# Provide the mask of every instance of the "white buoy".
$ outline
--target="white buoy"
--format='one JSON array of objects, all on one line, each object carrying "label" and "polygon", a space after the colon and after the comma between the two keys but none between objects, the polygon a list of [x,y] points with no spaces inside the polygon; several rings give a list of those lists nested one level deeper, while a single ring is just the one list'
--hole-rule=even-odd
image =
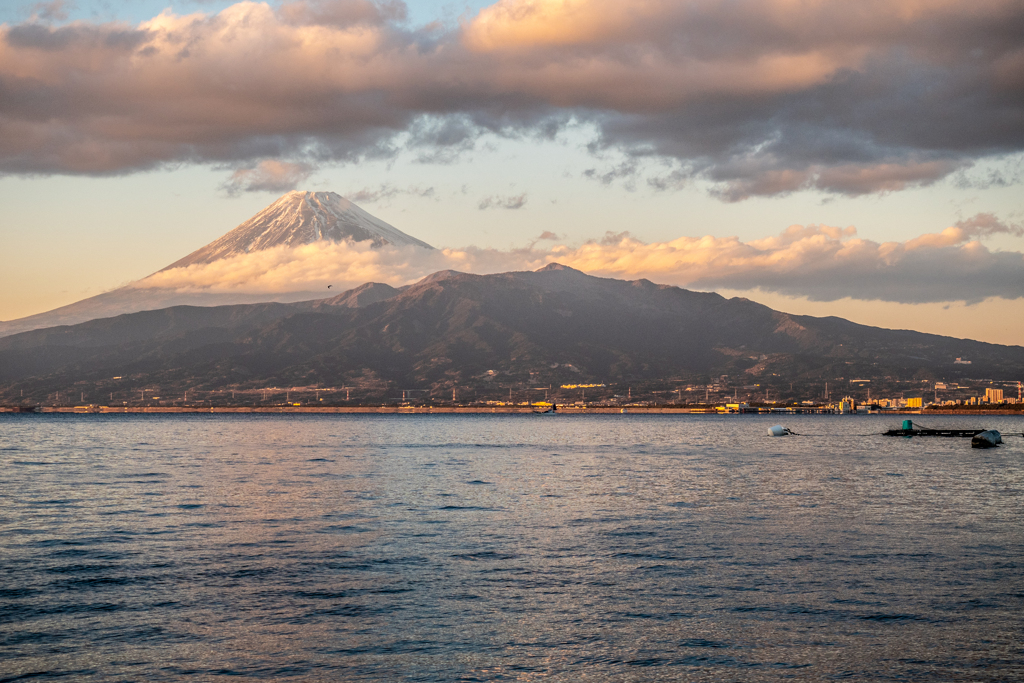
[{"label": "white buoy", "polygon": [[780,425],[776,425],[769,428],[768,435],[774,437],[785,436],[791,433],[787,428]]}]

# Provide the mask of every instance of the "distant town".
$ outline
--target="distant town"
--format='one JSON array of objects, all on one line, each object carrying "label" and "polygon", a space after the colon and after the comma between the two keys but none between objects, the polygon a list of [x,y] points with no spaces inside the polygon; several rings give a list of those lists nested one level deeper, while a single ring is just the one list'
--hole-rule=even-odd
[{"label": "distant town", "polygon": [[302,412],[530,412],[554,407],[563,412],[631,412],[853,414],[992,411],[1024,413],[1024,383],[981,379],[957,381],[839,378],[815,382],[732,384],[727,374],[708,382],[690,383],[673,380],[639,382],[633,385],[591,383],[532,386],[517,383],[501,384],[499,373],[493,372],[471,385],[439,389],[396,388],[385,382],[354,386],[309,386],[220,389],[187,389],[153,386],[127,388],[131,378],[113,377],[105,390],[68,390],[0,406],[0,412]]}]

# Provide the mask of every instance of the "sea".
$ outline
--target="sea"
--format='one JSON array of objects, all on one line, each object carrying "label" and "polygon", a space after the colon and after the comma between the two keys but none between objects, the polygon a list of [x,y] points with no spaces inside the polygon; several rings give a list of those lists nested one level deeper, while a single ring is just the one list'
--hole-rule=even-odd
[{"label": "sea", "polygon": [[[880,432],[898,426],[903,416],[494,415],[0,415],[0,681],[249,681],[1024,681],[1024,438],[1008,436],[998,449],[972,449],[968,438],[885,438]],[[1022,433],[1022,417],[921,417],[928,427],[982,427]],[[797,435],[771,439],[767,428],[780,421]]]}]

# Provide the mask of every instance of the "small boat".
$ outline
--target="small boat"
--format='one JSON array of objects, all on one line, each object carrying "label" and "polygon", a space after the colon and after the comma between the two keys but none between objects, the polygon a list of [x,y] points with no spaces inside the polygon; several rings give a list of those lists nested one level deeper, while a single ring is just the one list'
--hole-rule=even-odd
[{"label": "small boat", "polygon": [[[557,412],[557,405],[553,404],[545,407],[537,406],[531,411],[535,414],[551,414]],[[537,409],[541,407],[543,409]]]}]

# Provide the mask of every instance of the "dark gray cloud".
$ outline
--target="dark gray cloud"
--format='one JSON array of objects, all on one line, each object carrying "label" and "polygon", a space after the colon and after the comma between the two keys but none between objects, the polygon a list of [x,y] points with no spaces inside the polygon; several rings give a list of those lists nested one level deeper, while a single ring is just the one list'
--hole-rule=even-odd
[{"label": "dark gray cloud", "polygon": [[363,25],[378,26],[393,21],[403,21],[407,15],[407,7],[403,2],[392,0],[381,2],[371,2],[367,0],[297,0],[292,2],[285,2],[280,5],[279,14],[283,20],[296,25],[312,25],[346,27]]},{"label": "dark gray cloud", "polygon": [[147,32],[125,28],[102,27],[74,25],[55,28],[45,24],[35,23],[28,23],[10,27],[4,37],[7,44],[12,47],[30,51],[37,50],[58,52],[74,49],[90,50],[97,48],[106,48],[123,51],[129,53],[149,39]]},{"label": "dark gray cloud", "polygon": [[631,191],[636,190],[636,181],[640,171],[640,165],[637,159],[631,158],[609,167],[601,169],[595,168],[586,169],[583,173],[584,177],[597,181],[604,185],[609,185],[616,181],[621,180],[626,188]]},{"label": "dark gray cloud", "polygon": [[365,188],[344,194],[347,199],[358,204],[368,204],[385,203],[396,196],[407,195],[423,198],[431,198],[435,197],[436,192],[434,187],[409,186],[402,188],[389,184],[383,184],[375,188]]},{"label": "dark gray cloud", "polygon": [[960,301],[970,304],[978,303],[989,297],[1016,299],[1024,297],[1024,256],[1019,252],[977,252],[959,247],[944,247],[912,251],[901,255],[897,264],[888,264],[884,259],[857,261],[831,261],[817,266],[813,264],[780,272],[763,269],[720,276],[710,275],[691,282],[690,286],[702,288],[758,289],[796,297],[805,297],[812,301],[834,301],[846,298],[907,303],[924,303]]},{"label": "dark gray cloud", "polygon": [[501,196],[497,195],[483,198],[478,204],[478,209],[483,210],[494,208],[513,210],[517,210],[523,207],[527,202],[527,193],[511,196]]},{"label": "dark gray cloud", "polygon": [[49,2],[40,2],[31,6],[30,11],[33,20],[54,21],[66,21],[68,18],[68,11],[72,9],[76,8],[76,4],[62,0],[52,0]]},{"label": "dark gray cloud", "polygon": [[770,0],[654,0],[636,6],[610,0],[505,0],[458,27],[407,29],[403,3],[360,0],[301,0],[280,5],[238,4],[206,18],[161,15],[137,27],[82,22],[54,27],[38,19],[60,20],[60,5],[38,10],[34,21],[0,29],[0,173],[110,175],[181,163],[248,165],[272,158],[297,165],[391,156],[407,148],[423,163],[449,163],[472,151],[482,134],[552,138],[569,122],[593,124],[600,133],[591,149],[626,154],[620,165],[588,172],[598,182],[636,183],[647,159],[663,170],[645,177],[654,190],[677,188],[692,178],[708,179],[725,201],[811,189],[846,195],[893,191],[936,182],[952,174],[965,179],[975,161],[1024,152],[1024,5],[1017,0],[985,0],[980,3],[824,0],[812,4]]}]

